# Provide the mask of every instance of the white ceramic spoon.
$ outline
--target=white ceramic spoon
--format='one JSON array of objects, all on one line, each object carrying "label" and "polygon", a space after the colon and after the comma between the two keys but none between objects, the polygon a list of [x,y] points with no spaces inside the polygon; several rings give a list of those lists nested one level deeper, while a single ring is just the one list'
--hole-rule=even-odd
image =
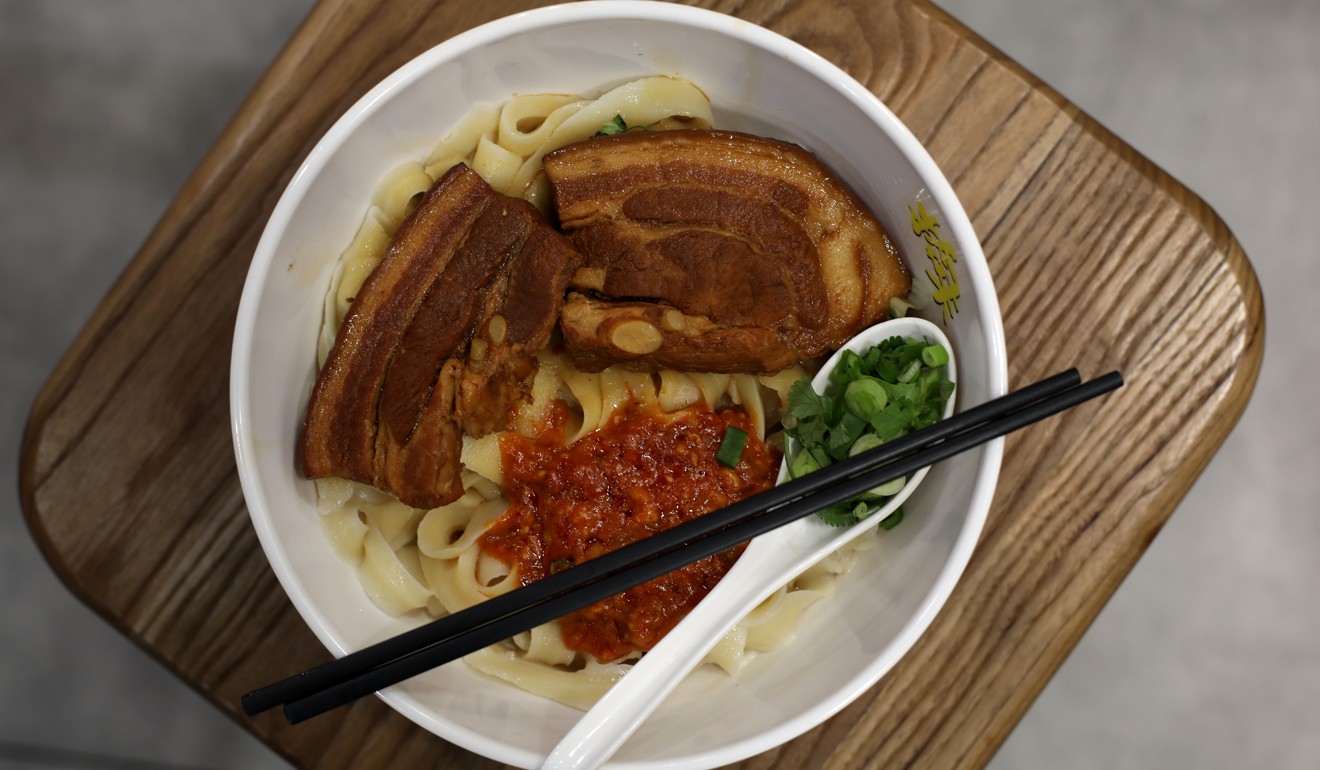
[{"label": "white ceramic spoon", "polygon": [[[755,538],[716,587],[585,714],[545,759],[541,770],[589,770],[606,762],[693,668],[697,667],[717,642],[741,619],[784,584],[881,521],[910,495],[929,469],[924,468],[913,474],[901,491],[882,508],[858,524],[842,529],[828,526],[812,515]],[[860,353],[893,336],[911,337],[941,344],[951,353],[946,376],[956,383],[955,360],[950,342],[936,325],[916,317],[893,319],[876,325],[858,334],[828,360],[812,382],[817,392],[822,392],[843,349]],[[955,398],[949,398],[943,417],[951,415]],[[788,472],[781,466],[779,482],[784,482]]]}]

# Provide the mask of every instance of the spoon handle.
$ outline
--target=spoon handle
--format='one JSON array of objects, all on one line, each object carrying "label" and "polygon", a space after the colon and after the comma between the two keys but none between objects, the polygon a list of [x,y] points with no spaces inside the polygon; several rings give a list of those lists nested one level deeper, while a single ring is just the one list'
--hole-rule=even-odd
[{"label": "spoon handle", "polygon": [[[639,660],[578,722],[564,737],[541,765],[542,770],[588,770],[598,767],[608,760],[664,700],[689,672],[698,666],[729,629],[779,587],[764,580],[734,580],[724,579],[689,614],[685,619]],[[781,573],[786,582],[807,566],[776,548],[755,548],[756,542],[741,555],[736,566],[760,575]]]}]

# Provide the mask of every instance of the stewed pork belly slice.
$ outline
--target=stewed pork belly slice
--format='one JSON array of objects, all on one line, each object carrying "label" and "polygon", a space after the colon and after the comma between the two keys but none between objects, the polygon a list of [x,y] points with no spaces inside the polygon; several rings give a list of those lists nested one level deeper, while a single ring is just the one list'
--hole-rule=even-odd
[{"label": "stewed pork belly slice", "polygon": [[[548,154],[544,162],[561,224],[585,259],[569,287],[596,298],[589,317],[602,321],[611,300],[623,301],[620,318],[637,314],[639,302],[652,302],[683,315],[686,333],[666,336],[654,355],[619,358],[633,368],[659,368],[678,358],[694,369],[727,370],[724,344],[714,341],[737,329],[771,329],[779,343],[750,345],[738,352],[757,371],[770,372],[785,366],[785,347],[798,359],[819,356],[883,317],[889,300],[910,290],[910,279],[879,222],[835,174],[801,146],[719,130],[639,131],[582,141]],[[589,334],[581,323],[572,335],[565,328],[569,352],[577,359],[599,362],[610,356],[611,340]],[[683,352],[669,353],[669,344],[682,344]]]},{"label": "stewed pork belly slice", "polygon": [[376,480],[375,453],[378,400],[385,376],[401,342],[432,283],[438,278],[465,237],[466,231],[491,200],[492,190],[476,175],[456,168],[434,185],[411,216],[402,223],[381,262],[362,285],[338,331],[334,346],[319,374],[309,402],[301,453],[303,472],[310,478],[337,476],[368,483]]},{"label": "stewed pork belly slice", "polygon": [[[383,259],[354,300],[312,394],[302,446],[303,471],[309,477],[340,476],[371,484],[390,492],[410,506],[429,508],[451,502],[462,494],[459,459],[464,428],[488,432],[528,387],[535,370],[535,352],[547,342],[563,298],[564,286],[577,263],[576,252],[525,202],[495,193],[474,171],[460,165],[440,179],[400,228]],[[521,271],[540,279],[534,299]],[[511,297],[519,302],[521,315],[509,313],[504,305]],[[481,349],[483,362],[500,362],[495,366],[471,360],[474,346]],[[482,399],[463,395],[477,382]],[[518,318],[510,335],[508,317]],[[562,275],[557,284],[545,276]]]}]

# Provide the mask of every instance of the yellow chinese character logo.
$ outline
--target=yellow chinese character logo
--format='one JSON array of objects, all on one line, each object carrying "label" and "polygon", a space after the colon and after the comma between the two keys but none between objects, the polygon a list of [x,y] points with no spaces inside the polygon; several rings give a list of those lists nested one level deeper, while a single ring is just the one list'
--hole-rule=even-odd
[{"label": "yellow chinese character logo", "polygon": [[940,238],[939,231],[940,223],[934,215],[929,214],[922,203],[918,202],[915,209],[909,206],[912,231],[926,241],[926,254],[931,266],[924,271],[935,289],[933,299],[943,308],[943,319],[946,324],[958,310],[960,291],[956,269],[957,255],[952,243]]}]

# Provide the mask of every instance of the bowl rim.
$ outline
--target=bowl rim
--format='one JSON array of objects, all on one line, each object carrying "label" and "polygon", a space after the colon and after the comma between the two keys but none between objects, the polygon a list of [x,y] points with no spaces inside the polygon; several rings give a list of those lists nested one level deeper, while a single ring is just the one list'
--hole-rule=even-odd
[{"label": "bowl rim", "polygon": [[[988,388],[991,398],[1007,391],[1006,347],[998,301],[980,243],[962,206],[942,172],[919,141],[879,98],[840,68],[804,46],[756,24],[711,10],[658,2],[630,0],[589,0],[524,11],[482,24],[442,42],[411,59],[367,92],[326,131],[293,175],[274,208],[257,244],[240,299],[231,356],[230,397],[232,439],[241,487],[259,541],[285,593],[321,643],[338,657],[351,651],[330,632],[328,620],[309,600],[274,529],[262,490],[261,475],[246,449],[254,443],[250,409],[250,359],[261,292],[276,258],[275,249],[313,181],[376,107],[438,66],[492,42],[540,28],[594,21],[663,21],[727,36],[789,61],[840,93],[875,124],[914,168],[944,217],[944,223],[962,252],[961,265],[978,288],[982,332],[990,366]],[[885,649],[832,695],[769,730],[715,749],[665,760],[664,767],[711,767],[737,762],[787,742],[832,716],[876,683],[914,645],[946,601],[966,567],[983,528],[998,479],[1003,447],[1002,437],[984,445],[966,513],[950,554],[919,608]],[[455,744],[495,760],[530,768],[542,761],[542,755],[504,743],[437,716],[411,696],[392,687],[377,695],[409,720]],[[654,767],[655,763],[630,761],[610,765],[631,768]]]}]

